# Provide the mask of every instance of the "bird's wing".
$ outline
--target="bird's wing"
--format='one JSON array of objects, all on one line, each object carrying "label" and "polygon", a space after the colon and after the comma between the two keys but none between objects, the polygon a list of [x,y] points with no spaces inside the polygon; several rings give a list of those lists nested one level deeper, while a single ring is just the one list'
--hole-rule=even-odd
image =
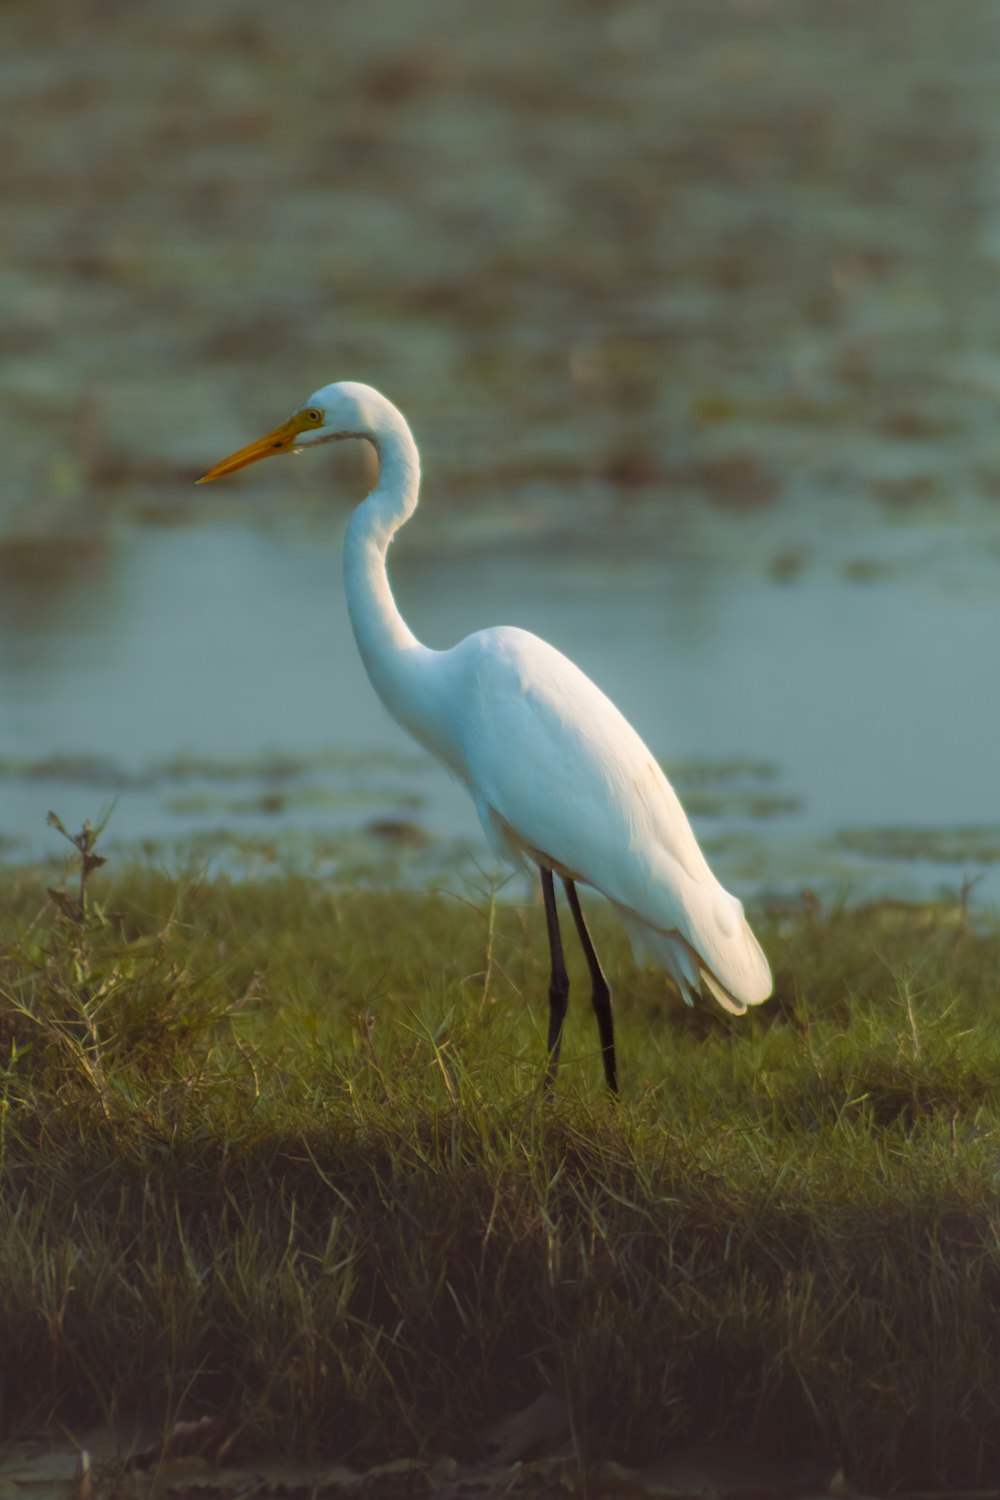
[{"label": "bird's wing", "polygon": [[549,860],[558,870],[597,889],[659,933],[679,933],[728,992],[749,1004],[771,992],[768,966],[745,921],[741,905],[713,877],[677,796],[651,752],[616,708],[580,670],[551,646],[524,631],[504,629],[481,632],[454,649],[461,654],[463,756],[474,795],[503,825],[509,837],[529,854]]}]

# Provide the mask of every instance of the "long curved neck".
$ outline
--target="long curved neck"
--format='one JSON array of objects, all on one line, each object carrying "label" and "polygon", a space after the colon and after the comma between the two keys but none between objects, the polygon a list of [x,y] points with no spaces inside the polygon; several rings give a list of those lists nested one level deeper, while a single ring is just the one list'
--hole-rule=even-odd
[{"label": "long curved neck", "polygon": [[387,549],[396,531],[408,520],[417,507],[420,475],[418,450],[403,417],[392,408],[393,423],[384,419],[373,434],[364,434],[375,446],[380,471],[377,485],[352,516],[344,543],[344,569],[347,604],[353,629],[364,664],[380,693],[378,677],[397,652],[410,650],[418,644],[398,610],[389,585],[385,563]]},{"label": "long curved neck", "polygon": [[344,546],[345,591],[350,621],[365,668],[380,698],[393,716],[433,752],[440,754],[432,677],[432,662],[436,655],[418,641],[401,616],[392,593],[386,570],[386,552],[396,531],[408,520],[417,507],[420,477],[419,453],[407,424],[399,412],[387,402],[374,431],[363,434],[374,444],[380,468],[377,486],[354,512],[347,530]]}]

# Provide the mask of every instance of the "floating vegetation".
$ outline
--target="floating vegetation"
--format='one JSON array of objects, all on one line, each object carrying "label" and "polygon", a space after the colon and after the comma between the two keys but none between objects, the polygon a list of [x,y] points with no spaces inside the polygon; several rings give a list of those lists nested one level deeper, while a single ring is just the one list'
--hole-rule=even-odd
[{"label": "floating vegetation", "polygon": [[409,821],[397,819],[377,819],[364,824],[364,832],[395,847],[404,847],[423,848],[429,843],[429,836],[423,828]]},{"label": "floating vegetation", "polygon": [[66,754],[53,754],[34,757],[0,757],[0,778],[39,782],[57,782],[104,790],[146,789],[156,784],[157,777],[153,771],[134,771],[126,769],[109,757]]},{"label": "floating vegetation", "polygon": [[811,555],[808,549],[797,547],[780,549],[772,557],[768,565],[768,572],[776,582],[787,583],[799,578],[809,567],[811,560]]},{"label": "floating vegetation", "polygon": [[693,790],[684,795],[684,805],[690,816],[719,817],[758,820],[764,820],[791,815],[800,812],[802,807],[801,799],[792,795],[755,793],[744,790],[723,791]]},{"label": "floating vegetation", "polygon": [[192,781],[226,782],[255,780],[271,783],[284,783],[323,773],[354,775],[382,770],[411,773],[425,769],[432,764],[427,756],[372,747],[355,750],[332,746],[313,752],[296,753],[267,751],[244,757],[216,757],[181,753],[134,770],[108,757],[61,753],[34,757],[0,757],[0,778],[31,781],[51,781],[109,790],[149,789],[164,784]]},{"label": "floating vegetation", "polygon": [[306,810],[340,812],[371,805],[413,809],[422,805],[423,797],[398,787],[362,784],[343,787],[328,785],[310,785],[263,791],[248,796],[226,797],[204,789],[166,798],[164,804],[169,811],[185,817],[216,817],[223,814],[240,817],[258,814],[279,817]]},{"label": "floating vegetation", "polygon": [[1000,861],[1000,824],[959,826],[949,828],[907,827],[859,828],[842,830],[834,841],[841,847],[874,857],[908,861],[925,861],[960,864],[979,863],[988,864]]},{"label": "floating vegetation", "polygon": [[669,778],[681,797],[689,815],[717,818],[764,820],[801,812],[801,799],[794,795],[762,788],[778,779],[780,769],[772,762],[741,757],[690,759],[664,763]]},{"label": "floating vegetation", "polygon": [[866,557],[855,557],[845,560],[841,565],[841,572],[842,576],[855,582],[864,583],[870,583],[890,575],[893,567],[885,560]]},{"label": "floating vegetation", "polygon": [[775,780],[779,774],[779,767],[773,762],[744,757],[681,759],[663,762],[674,785],[679,788],[690,789],[707,786],[728,785],[739,781],[768,782]]}]

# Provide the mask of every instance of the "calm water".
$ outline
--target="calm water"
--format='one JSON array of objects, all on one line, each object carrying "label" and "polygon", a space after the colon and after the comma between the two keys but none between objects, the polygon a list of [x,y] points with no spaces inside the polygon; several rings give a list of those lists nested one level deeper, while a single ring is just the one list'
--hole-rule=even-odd
[{"label": "calm water", "polygon": [[[977,894],[994,901],[998,891],[996,765],[1000,695],[984,688],[1000,634],[1000,591],[991,586],[997,559],[980,568],[927,542],[921,564],[884,577],[874,569],[815,569],[791,578],[744,563],[738,528],[728,558],[568,559],[555,546],[481,551],[435,562],[397,543],[391,571],[402,610],[425,642],[440,647],[487,623],[515,623],[537,632],[568,653],[612,696],[672,772],[718,869],[745,894],[810,885],[903,893],[958,885],[965,876],[984,874]],[[43,826],[50,806],[73,824],[115,802],[108,836],[170,853],[240,835],[251,855],[381,859],[423,861],[449,868],[464,849],[486,858],[467,795],[409,743],[374,698],[354,649],[343,599],[336,522],[316,533],[282,536],[233,527],[130,531],[114,540],[28,543],[3,549],[0,613],[0,832],[9,858],[54,851],[59,840]]]}]

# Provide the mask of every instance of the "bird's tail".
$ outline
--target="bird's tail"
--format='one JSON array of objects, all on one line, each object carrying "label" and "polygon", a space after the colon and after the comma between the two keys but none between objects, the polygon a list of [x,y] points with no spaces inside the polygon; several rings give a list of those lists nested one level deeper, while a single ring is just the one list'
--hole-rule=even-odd
[{"label": "bird's tail", "polygon": [[705,992],[730,1014],[741,1015],[750,1007],[761,1003],[771,995],[773,984],[768,962],[748,924],[744,921],[739,937],[741,950],[740,981],[738,991],[728,987],[687,940],[676,931],[667,932],[643,922],[632,912],[619,909],[630,936],[637,962],[652,961],[665,967],[676,982],[686,1004],[690,1005]]}]

